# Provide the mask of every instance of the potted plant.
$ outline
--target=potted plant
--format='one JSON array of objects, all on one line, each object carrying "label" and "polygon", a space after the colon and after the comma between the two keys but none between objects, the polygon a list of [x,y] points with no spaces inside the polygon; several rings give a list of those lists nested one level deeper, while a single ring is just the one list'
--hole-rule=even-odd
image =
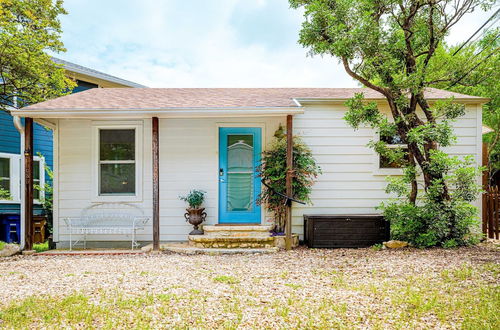
[{"label": "potted plant", "polygon": [[189,207],[185,210],[187,211],[184,215],[186,221],[193,225],[194,229],[188,234],[193,235],[202,235],[203,231],[199,230],[198,227],[206,218],[207,214],[204,212],[205,208],[201,206],[205,198],[205,191],[197,190],[191,190],[187,195],[179,197],[180,199],[188,203]]}]

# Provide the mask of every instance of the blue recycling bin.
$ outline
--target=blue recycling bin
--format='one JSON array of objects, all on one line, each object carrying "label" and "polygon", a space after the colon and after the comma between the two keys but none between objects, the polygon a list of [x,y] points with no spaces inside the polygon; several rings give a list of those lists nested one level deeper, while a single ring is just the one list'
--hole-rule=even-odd
[{"label": "blue recycling bin", "polygon": [[20,214],[2,214],[0,217],[0,240],[1,240],[7,243],[19,243],[21,238],[20,227]]}]

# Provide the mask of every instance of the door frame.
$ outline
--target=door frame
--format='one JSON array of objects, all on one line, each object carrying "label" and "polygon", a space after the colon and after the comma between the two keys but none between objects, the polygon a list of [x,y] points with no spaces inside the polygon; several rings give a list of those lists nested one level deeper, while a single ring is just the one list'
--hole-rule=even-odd
[{"label": "door frame", "polygon": [[[221,194],[219,181],[220,155],[220,128],[261,128],[261,153],[265,148],[266,143],[267,145],[266,123],[262,121],[250,122],[238,122],[215,122],[215,134],[216,162],[214,172],[214,177],[216,180],[216,192],[217,200],[216,205],[216,213],[217,219],[216,224],[227,225],[231,225],[246,224],[243,222],[240,223],[236,222],[232,223],[228,223],[220,222],[220,216],[221,212],[220,207],[220,198]],[[260,207],[260,220],[254,224],[260,224],[264,223],[267,214],[264,207]],[[259,193],[262,189],[260,186]]]}]

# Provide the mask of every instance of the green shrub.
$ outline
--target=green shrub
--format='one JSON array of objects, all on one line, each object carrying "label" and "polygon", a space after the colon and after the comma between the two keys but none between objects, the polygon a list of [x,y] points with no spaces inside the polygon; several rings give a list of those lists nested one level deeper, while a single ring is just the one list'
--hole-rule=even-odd
[{"label": "green shrub", "polygon": [[34,249],[37,253],[47,251],[49,250],[48,241],[47,241],[43,243],[35,244],[33,246],[33,251]]},{"label": "green shrub", "polygon": [[5,242],[1,241],[0,242],[0,251],[4,249],[4,246],[7,244]]},{"label": "green shrub", "polygon": [[434,181],[415,204],[411,203],[408,196],[409,190],[406,169],[404,176],[399,178],[389,178],[389,183],[386,190],[396,194],[397,198],[381,205],[385,218],[391,223],[391,238],[406,241],[417,247],[423,248],[437,246],[448,248],[473,244],[479,242],[479,237],[471,232],[471,228],[478,225],[478,211],[476,207],[470,204],[478,195],[480,189],[475,180],[480,170],[472,167],[473,162],[472,158],[460,159],[453,157],[438,155],[433,159],[437,162],[430,166],[438,166],[446,161],[446,178],[452,185],[453,190],[448,201],[440,198],[443,186],[439,180]]}]

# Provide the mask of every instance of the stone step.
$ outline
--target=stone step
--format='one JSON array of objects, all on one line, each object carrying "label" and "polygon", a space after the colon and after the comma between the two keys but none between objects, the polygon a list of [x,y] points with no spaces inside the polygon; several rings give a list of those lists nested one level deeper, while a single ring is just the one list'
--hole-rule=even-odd
[{"label": "stone step", "polygon": [[248,225],[239,225],[231,226],[225,225],[217,226],[211,225],[207,225],[203,227],[205,235],[203,236],[216,237],[269,237],[272,226]]},{"label": "stone step", "polygon": [[190,244],[197,247],[208,248],[265,248],[274,246],[274,238],[269,236],[259,236],[255,237],[249,236],[242,237],[236,236],[228,236],[224,237],[218,236],[214,237],[206,235],[189,235],[188,237]]},{"label": "stone step", "polygon": [[179,253],[184,254],[202,254],[215,255],[238,254],[262,254],[275,253],[279,251],[278,247],[252,248],[211,248],[197,247],[192,245],[187,242],[181,243],[169,243],[161,245],[161,249],[164,251]]}]

